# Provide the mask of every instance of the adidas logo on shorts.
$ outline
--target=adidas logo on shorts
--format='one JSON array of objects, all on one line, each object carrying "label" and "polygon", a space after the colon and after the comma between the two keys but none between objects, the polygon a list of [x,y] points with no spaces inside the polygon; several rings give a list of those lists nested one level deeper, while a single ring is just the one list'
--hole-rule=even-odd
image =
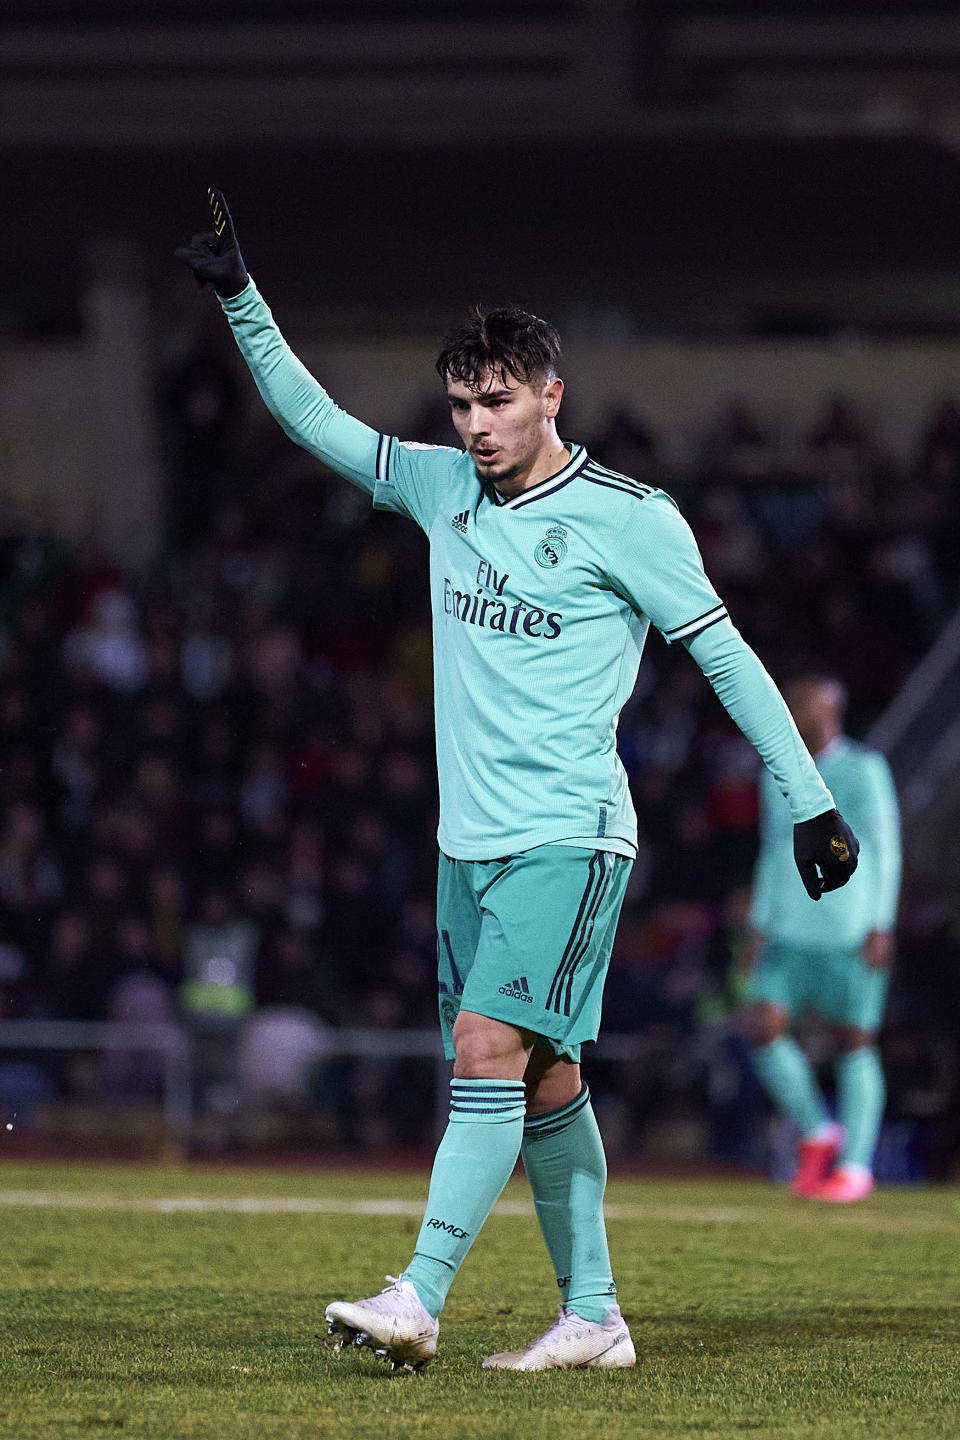
[{"label": "adidas logo on shorts", "polygon": [[528,1003],[533,1003],[533,998],[530,992],[526,976],[521,976],[508,985],[499,987],[499,994]]},{"label": "adidas logo on shorts", "polygon": [[466,533],[467,529],[467,524],[469,517],[469,511],[465,510],[452,518],[451,522],[454,528],[462,533]]}]

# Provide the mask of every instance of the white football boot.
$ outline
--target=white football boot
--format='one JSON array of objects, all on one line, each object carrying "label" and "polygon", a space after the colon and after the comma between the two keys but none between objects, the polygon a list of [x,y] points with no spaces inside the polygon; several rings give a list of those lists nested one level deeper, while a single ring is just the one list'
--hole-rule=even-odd
[{"label": "white football boot", "polygon": [[561,1304],[557,1321],[545,1332],[520,1350],[491,1355],[482,1362],[483,1368],[531,1371],[559,1368],[590,1367],[597,1368],[633,1366],[637,1359],[629,1330],[617,1305],[613,1307],[602,1324],[583,1319]]},{"label": "white football boot", "polygon": [[380,1294],[355,1302],[334,1302],[327,1306],[325,1313],[329,1335],[336,1337],[333,1348],[338,1351],[349,1345],[370,1347],[377,1355],[390,1360],[393,1369],[407,1367],[420,1372],[436,1355],[439,1322],[427,1312],[411,1282],[386,1276],[390,1283]]}]

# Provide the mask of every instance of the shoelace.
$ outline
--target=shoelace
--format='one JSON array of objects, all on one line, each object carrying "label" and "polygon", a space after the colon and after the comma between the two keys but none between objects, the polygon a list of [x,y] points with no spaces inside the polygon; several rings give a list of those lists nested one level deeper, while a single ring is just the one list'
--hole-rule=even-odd
[{"label": "shoelace", "polygon": [[398,1289],[401,1282],[401,1277],[395,1277],[387,1275],[386,1278],[389,1283],[382,1289],[378,1296],[372,1297],[368,1303],[375,1309],[382,1310],[378,1303],[380,1297],[388,1295],[392,1292],[397,1291],[400,1300],[409,1307],[409,1297],[400,1293]]},{"label": "shoelace", "polygon": [[[567,1322],[567,1327],[579,1331],[588,1327],[590,1322],[584,1320],[569,1309],[562,1303],[558,1308],[558,1319],[532,1344],[536,1344],[549,1338]],[[568,1322],[573,1322],[571,1326]]]}]

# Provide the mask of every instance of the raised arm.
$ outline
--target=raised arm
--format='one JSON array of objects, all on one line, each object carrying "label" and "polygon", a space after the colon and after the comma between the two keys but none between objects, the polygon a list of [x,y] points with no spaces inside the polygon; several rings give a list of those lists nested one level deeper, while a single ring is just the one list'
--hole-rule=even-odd
[{"label": "raised arm", "polygon": [[289,437],[340,474],[370,493],[374,491],[381,437],[375,430],[341,410],[289,348],[245,267],[230,213],[222,193],[212,188],[208,192],[212,229],[193,236],[189,244],[176,249],[175,257],[191,269],[200,285],[213,284],[242,354],[268,409]]}]

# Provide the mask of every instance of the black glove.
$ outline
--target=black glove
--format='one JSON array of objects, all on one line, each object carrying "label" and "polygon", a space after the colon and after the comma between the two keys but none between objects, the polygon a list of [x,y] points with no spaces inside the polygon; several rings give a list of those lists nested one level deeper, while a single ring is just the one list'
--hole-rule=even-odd
[{"label": "black glove", "polygon": [[860,846],[857,838],[836,809],[832,809],[811,819],[794,825],[794,857],[804,886],[812,899],[819,900],[821,894],[845,885],[857,867]]},{"label": "black glove", "polygon": [[187,246],[178,247],[174,253],[175,257],[190,268],[201,286],[212,282],[219,296],[228,298],[238,295],[246,286],[249,279],[237,241],[233,223],[222,192],[212,187],[207,190],[214,228],[211,232],[194,235]]}]

